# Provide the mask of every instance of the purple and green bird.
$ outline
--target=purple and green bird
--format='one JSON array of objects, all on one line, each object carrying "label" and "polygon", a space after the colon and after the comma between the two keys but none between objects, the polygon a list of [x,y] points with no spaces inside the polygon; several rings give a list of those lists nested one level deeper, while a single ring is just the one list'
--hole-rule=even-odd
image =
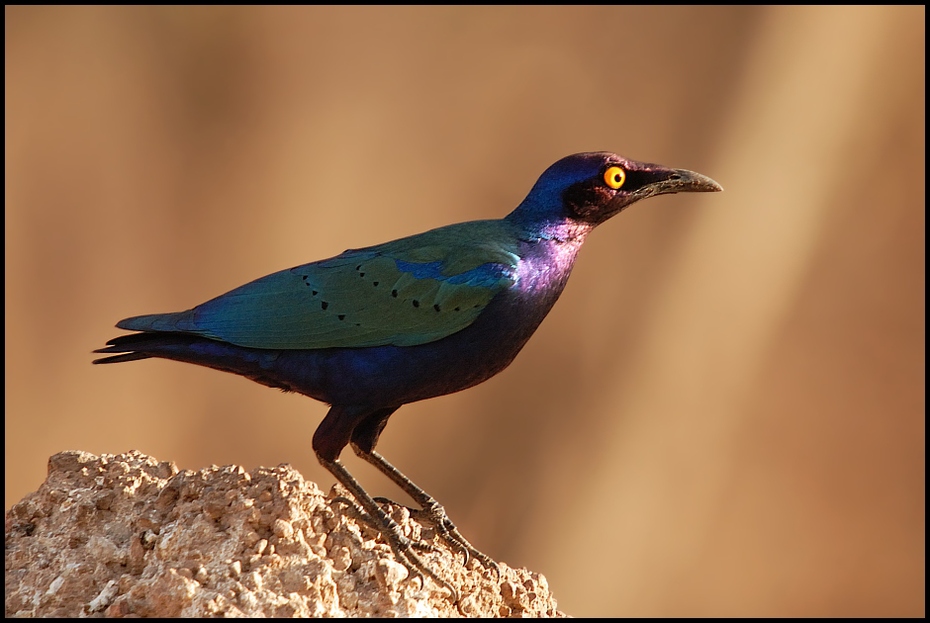
[{"label": "purple and green bird", "polygon": [[119,321],[117,327],[138,332],[118,337],[96,352],[112,354],[93,363],[114,363],[157,357],[192,363],[238,374],[270,387],[301,393],[332,406],[313,435],[312,446],[319,460],[355,498],[412,574],[424,573],[458,597],[450,585],[436,576],[413,550],[429,547],[409,539],[338,460],[342,450],[349,444],[357,455],[375,466],[415,500],[447,541],[468,557],[472,554],[488,567],[497,566],[463,537],[438,503],[374,450],[391,415],[404,404],[456,392],[483,382],[509,366],[564,290],[578,252],[591,230],[639,200],[666,193],[722,191],[714,180],[691,171],[632,161],[609,152],[573,154],[556,162],[542,174],[523,201],[506,218],[455,224],[270,274],[186,311],[138,316]]}]

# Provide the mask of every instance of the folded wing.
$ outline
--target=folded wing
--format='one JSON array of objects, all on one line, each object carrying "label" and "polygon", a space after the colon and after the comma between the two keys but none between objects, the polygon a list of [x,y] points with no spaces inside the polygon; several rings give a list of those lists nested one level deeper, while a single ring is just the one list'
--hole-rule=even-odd
[{"label": "folded wing", "polygon": [[127,330],[189,333],[246,347],[273,349],[314,349],[335,347],[410,346],[432,342],[457,332],[472,324],[496,295],[513,284],[518,259],[510,239],[486,227],[491,222],[477,222],[444,228],[366,249],[349,250],[333,258],[277,272],[244,285],[188,311],[135,317],[120,321],[117,326]]}]

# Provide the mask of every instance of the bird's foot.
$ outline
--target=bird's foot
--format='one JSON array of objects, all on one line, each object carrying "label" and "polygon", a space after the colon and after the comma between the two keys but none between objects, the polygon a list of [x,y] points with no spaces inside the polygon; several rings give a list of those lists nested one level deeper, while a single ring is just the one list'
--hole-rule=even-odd
[{"label": "bird's foot", "polygon": [[[412,508],[398,503],[388,498],[379,496],[372,499],[382,506],[388,507],[385,512],[395,520],[399,524],[404,523],[403,514],[392,513],[390,509],[402,509],[410,517],[418,518],[420,522],[425,513],[420,509]],[[428,553],[440,553],[442,550],[434,545],[418,538],[405,536],[410,542],[412,548]]]},{"label": "bird's foot", "polygon": [[[398,523],[385,514],[381,517],[376,517],[369,513],[357,502],[346,496],[333,497],[332,502],[339,502],[345,504],[351,515],[358,520],[364,521],[375,528],[388,543],[397,560],[406,567],[411,577],[420,577],[421,583],[425,582],[424,577],[428,577],[438,585],[448,590],[452,600],[461,612],[461,603],[458,592],[452,585],[435,574],[413,550],[417,549],[434,553],[439,553],[439,549],[432,545],[424,542],[411,540],[403,534]],[[391,502],[382,498],[377,500]]]},{"label": "bird's foot", "polygon": [[431,498],[423,503],[423,509],[410,509],[411,515],[421,521],[425,520],[435,526],[438,534],[455,549],[461,552],[464,556],[463,565],[467,565],[470,558],[474,557],[486,568],[493,570],[499,579],[501,577],[499,568],[496,562],[472,545],[461,533],[448,516],[443,506]]},{"label": "bird's foot", "polygon": [[[448,516],[443,506],[434,499],[430,497],[421,501],[423,508],[419,509],[403,506],[409,513],[421,523],[425,522],[433,525],[441,538],[463,554],[463,565],[467,565],[470,558],[474,557],[486,568],[493,570],[499,579],[501,577],[499,567],[495,561],[472,545],[462,534]],[[434,552],[439,551],[433,545],[420,541],[413,541],[412,545],[418,549]],[[376,496],[375,500],[379,503],[395,506],[402,506],[388,498]]]}]

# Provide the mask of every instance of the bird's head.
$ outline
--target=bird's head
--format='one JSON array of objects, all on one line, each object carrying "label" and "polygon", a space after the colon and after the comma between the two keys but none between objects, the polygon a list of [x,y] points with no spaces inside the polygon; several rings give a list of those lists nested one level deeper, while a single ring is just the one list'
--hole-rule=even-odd
[{"label": "bird's head", "polygon": [[629,160],[610,152],[590,152],[571,155],[556,162],[542,174],[525,199],[507,218],[522,224],[539,226],[567,221],[590,227],[598,225],[639,200],[657,195],[684,192],[708,192],[721,191],[722,187],[712,179],[691,171]]}]

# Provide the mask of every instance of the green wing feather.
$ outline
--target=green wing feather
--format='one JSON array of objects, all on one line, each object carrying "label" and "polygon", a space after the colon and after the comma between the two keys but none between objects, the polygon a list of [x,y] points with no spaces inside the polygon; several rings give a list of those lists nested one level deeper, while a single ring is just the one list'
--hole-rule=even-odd
[{"label": "green wing feather", "polygon": [[268,275],[187,311],[135,317],[120,321],[119,328],[146,331],[182,331],[247,347],[273,349],[314,349],[334,347],[409,346],[433,342],[470,326],[497,293],[513,285],[518,260],[517,238],[505,221],[480,221],[449,226],[365,249],[346,251],[341,255]]}]

